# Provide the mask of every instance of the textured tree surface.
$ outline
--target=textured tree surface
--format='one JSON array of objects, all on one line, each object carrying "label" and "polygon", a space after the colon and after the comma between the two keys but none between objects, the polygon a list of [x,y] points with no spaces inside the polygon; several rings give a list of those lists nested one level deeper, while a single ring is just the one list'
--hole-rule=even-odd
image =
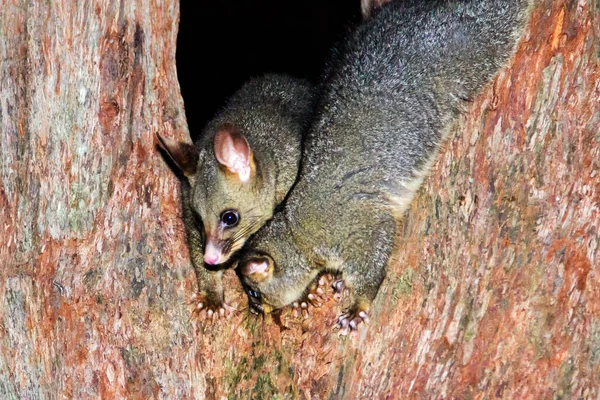
[{"label": "textured tree surface", "polygon": [[352,337],[340,337],[330,329],[341,306],[331,300],[305,321],[288,311],[261,319],[246,312],[246,300],[233,272],[226,273],[226,299],[240,310],[230,320],[211,326],[193,321],[186,301],[196,288],[180,219],[178,183],[154,148],[153,132],[180,139],[188,134],[176,77],[174,52],[178,17],[178,1],[113,1],[97,2],[3,0],[0,14],[0,398],[360,398],[598,398],[600,391],[600,35],[600,3],[591,1],[542,1],[535,11],[515,58],[461,119],[410,210],[397,241],[397,254],[373,307],[371,324]]}]

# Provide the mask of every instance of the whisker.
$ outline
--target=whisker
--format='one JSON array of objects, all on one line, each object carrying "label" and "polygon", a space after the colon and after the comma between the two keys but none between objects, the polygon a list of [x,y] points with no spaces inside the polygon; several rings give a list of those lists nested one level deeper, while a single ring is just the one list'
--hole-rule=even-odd
[{"label": "whisker", "polygon": [[258,229],[254,229],[255,227],[258,228],[262,225],[260,224],[256,224],[256,225],[246,230],[242,234],[238,235],[231,239],[233,243],[236,243],[241,240],[244,240],[256,231]]},{"label": "whisker", "polygon": [[246,238],[250,233],[252,233],[263,224],[263,219],[257,219],[250,224],[236,232],[233,236],[226,240],[223,247],[224,253],[230,253],[234,245],[241,240]]},{"label": "whisker", "polygon": [[230,239],[233,241],[236,241],[245,236],[249,233],[255,230],[255,229],[263,224],[263,220],[261,219],[257,219],[250,224],[236,232]]},{"label": "whisker", "polygon": [[234,234],[229,240],[236,241],[245,236],[252,230],[255,225],[253,224],[254,225],[249,225],[243,229],[241,229]]}]

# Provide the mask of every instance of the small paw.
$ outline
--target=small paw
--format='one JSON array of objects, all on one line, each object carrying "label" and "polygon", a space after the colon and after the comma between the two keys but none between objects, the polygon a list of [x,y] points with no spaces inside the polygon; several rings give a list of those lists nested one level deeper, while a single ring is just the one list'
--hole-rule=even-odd
[{"label": "small paw", "polygon": [[352,309],[348,310],[338,317],[337,321],[336,326],[340,331],[340,335],[346,335],[350,332],[358,329],[360,323],[363,322],[367,325],[369,322],[368,311],[360,308],[361,307],[353,307]]},{"label": "small paw", "polygon": [[304,301],[301,302],[297,301],[292,303],[292,315],[294,318],[298,318],[301,314],[303,318],[303,319],[307,319],[309,316],[308,307],[308,303]]},{"label": "small paw", "polygon": [[196,293],[191,297],[190,302],[194,308],[192,312],[193,316],[197,318],[198,320],[208,322],[214,322],[222,318],[230,317],[235,308],[227,304],[223,301],[215,298],[217,296],[210,296],[200,293]]},{"label": "small paw", "polygon": [[325,303],[331,299],[330,293],[327,293],[327,288],[331,286],[331,282],[333,281],[333,276],[330,274],[325,274],[320,276],[316,283],[309,289],[309,292],[306,297],[308,302],[313,306],[319,308]]},{"label": "small paw", "polygon": [[319,308],[331,298],[329,294],[326,291],[333,280],[333,276],[329,274],[323,275],[314,283],[308,288],[309,291],[304,300],[292,303],[292,315],[295,317],[302,315],[303,319],[309,318],[309,306]]}]

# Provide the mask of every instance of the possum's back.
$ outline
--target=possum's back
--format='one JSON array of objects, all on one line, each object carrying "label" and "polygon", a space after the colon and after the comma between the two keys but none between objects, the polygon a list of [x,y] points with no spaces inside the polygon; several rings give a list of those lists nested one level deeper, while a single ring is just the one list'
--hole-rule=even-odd
[{"label": "possum's back", "polygon": [[397,1],[384,7],[369,21],[356,30],[339,53],[328,77],[327,88],[320,101],[319,114],[308,135],[306,143],[306,162],[302,173],[312,182],[324,182],[318,174],[329,174],[329,190],[339,190],[341,186],[349,186],[352,193],[385,190],[399,182],[409,181],[426,169],[449,126],[465,101],[471,99],[508,59],[514,50],[514,38],[520,32],[515,21],[525,19],[526,0],[471,0],[467,1]]}]

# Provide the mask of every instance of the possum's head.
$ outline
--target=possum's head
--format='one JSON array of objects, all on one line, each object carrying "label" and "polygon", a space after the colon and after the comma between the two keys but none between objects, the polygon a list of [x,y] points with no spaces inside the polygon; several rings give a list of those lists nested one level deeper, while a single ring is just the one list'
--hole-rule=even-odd
[{"label": "possum's head", "polygon": [[180,169],[190,184],[189,206],[196,220],[201,221],[197,229],[204,229],[204,260],[206,264],[213,265],[223,264],[239,249],[243,246],[248,237],[257,231],[272,215],[275,204],[274,184],[265,184],[259,165],[245,137],[233,124],[225,123],[218,127],[213,140],[207,147],[199,150],[193,145],[175,142],[159,137],[161,145]]}]

